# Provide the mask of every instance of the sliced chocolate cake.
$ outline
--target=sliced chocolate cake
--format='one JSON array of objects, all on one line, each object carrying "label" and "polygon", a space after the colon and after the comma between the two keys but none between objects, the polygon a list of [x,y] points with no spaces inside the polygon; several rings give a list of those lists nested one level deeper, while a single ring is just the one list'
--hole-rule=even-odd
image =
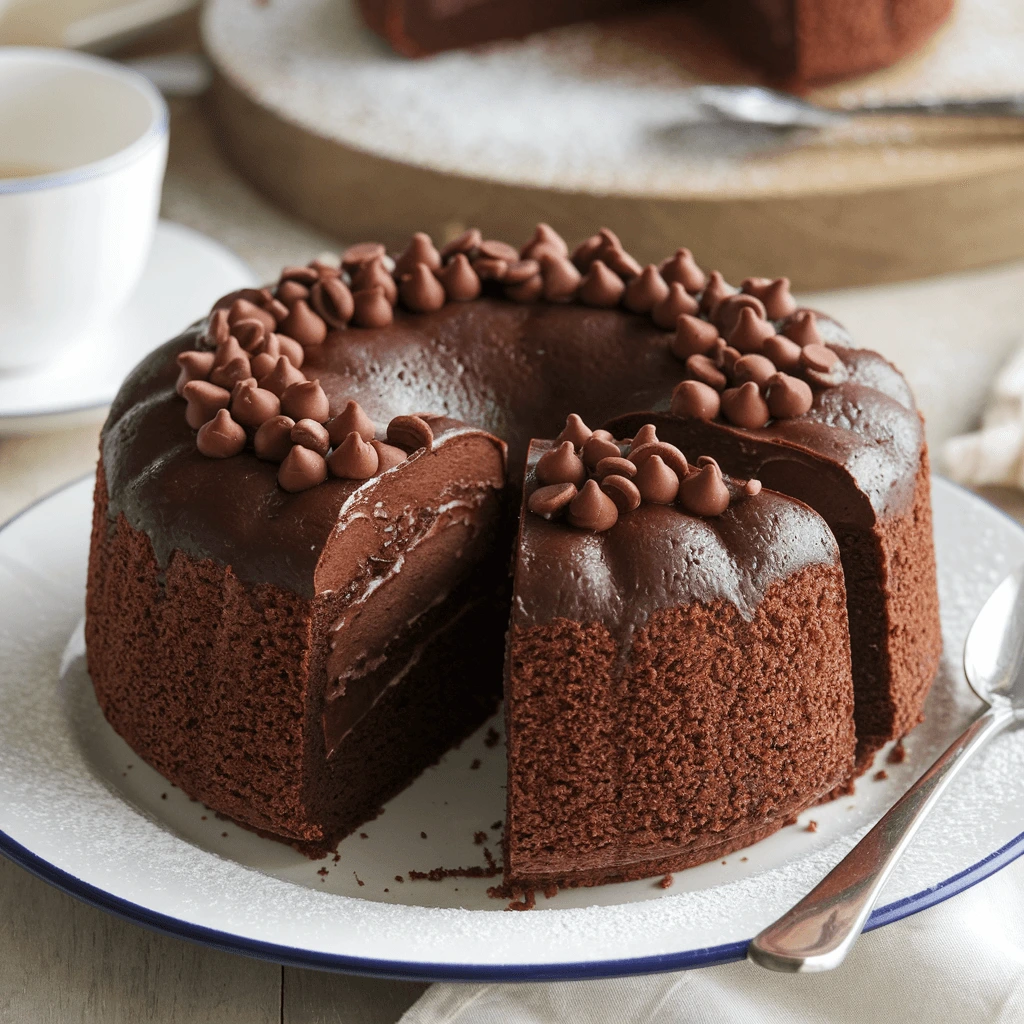
[{"label": "sliced chocolate cake", "polygon": [[[509,603],[508,566],[531,438],[557,436],[570,409],[580,414],[549,459],[596,471],[601,457],[619,470],[587,483],[565,514],[584,525],[565,544],[590,556],[617,550],[614,587],[623,586],[628,536],[643,566],[658,558],[665,605],[602,607],[587,621],[582,578],[551,579],[553,610],[580,588],[574,629],[606,631],[619,652],[601,671],[624,695],[614,723],[637,721],[642,700],[665,700],[668,731],[683,670],[659,662],[645,628],[669,640],[679,620],[710,634],[702,651],[721,651],[715,622],[748,645],[767,635],[758,608],[782,616],[773,586],[788,579],[802,617],[809,600],[836,601],[835,544],[845,575],[849,631],[831,610],[792,664],[830,666],[849,642],[852,662],[858,771],[883,742],[902,736],[918,722],[941,648],[925,442],[921,421],[903,377],[878,354],[859,348],[827,317],[797,308],[786,279],[747,279],[736,289],[681,249],[660,264],[641,267],[606,229],[572,251],[543,224],[520,250],[469,230],[440,249],[421,233],[394,257],[374,242],[352,246],[339,262],[286,268],[275,286],[226,295],[203,320],[145,358],[122,387],[102,433],[86,610],[88,663],[101,708],[136,752],[189,794],[242,823],[316,853],[329,849],[493,711],[499,697]],[[671,445],[798,500],[748,494],[712,519],[687,515],[682,478]],[[835,786],[845,764],[840,740],[817,778],[780,780],[760,827],[774,827],[775,811]],[[828,728],[817,691],[780,677],[790,721]],[[593,511],[630,503],[636,489],[649,497],[603,539],[584,536]],[[656,426],[659,447],[632,475],[621,447],[583,423],[635,441]],[[722,557],[695,583],[686,545],[713,534]],[[708,816],[737,840],[754,834],[708,791]],[[804,554],[822,541],[821,518],[835,538],[810,569]],[[566,531],[531,514],[524,522],[524,539],[541,530]],[[627,672],[623,655],[644,660],[647,684]],[[679,497],[663,507],[657,500],[676,480]],[[763,652],[759,671],[784,671]],[[777,509],[759,526],[757,509]]]},{"label": "sliced chocolate cake", "polygon": [[535,442],[531,449],[519,535],[505,683],[508,762],[505,881],[513,888],[590,885],[675,871],[724,854],[768,835],[850,777],[854,762],[853,691],[843,577],[837,544],[823,520],[798,500],[760,488],[759,482],[725,480],[713,459],[701,457],[695,464],[645,426],[629,444],[589,433],[577,418],[558,442]]}]

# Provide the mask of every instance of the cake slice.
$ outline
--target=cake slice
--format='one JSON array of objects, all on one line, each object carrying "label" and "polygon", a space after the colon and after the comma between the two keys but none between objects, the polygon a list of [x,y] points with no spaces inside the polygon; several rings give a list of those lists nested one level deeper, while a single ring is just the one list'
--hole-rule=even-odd
[{"label": "cake slice", "polygon": [[711,458],[690,466],[681,452],[644,427],[631,444],[590,432],[574,417],[559,440],[531,444],[517,552],[505,681],[508,765],[505,882],[514,888],[591,885],[667,873],[713,859],[770,834],[849,779],[854,765],[853,689],[843,573],[836,543],[824,521],[804,503],[759,486],[725,479]]}]

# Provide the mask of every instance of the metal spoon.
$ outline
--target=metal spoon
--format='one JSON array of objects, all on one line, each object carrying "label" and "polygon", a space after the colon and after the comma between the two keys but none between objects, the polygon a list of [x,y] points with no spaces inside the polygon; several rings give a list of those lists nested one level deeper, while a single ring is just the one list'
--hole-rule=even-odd
[{"label": "metal spoon", "polygon": [[696,86],[685,91],[705,121],[765,126],[780,129],[823,128],[841,124],[856,116],[903,115],[930,116],[978,116],[1024,118],[1024,94],[978,99],[925,99],[908,101],[871,103],[839,109],[822,107],[786,93],[758,86]]},{"label": "metal spoon", "polygon": [[818,972],[838,967],[856,941],[883,886],[924,819],[968,758],[1011,722],[1024,719],[1024,566],[1005,577],[983,606],[968,635],[964,652],[964,668],[971,688],[987,707],[814,890],[755,938],[748,947],[748,957],[761,966],[781,972]]}]

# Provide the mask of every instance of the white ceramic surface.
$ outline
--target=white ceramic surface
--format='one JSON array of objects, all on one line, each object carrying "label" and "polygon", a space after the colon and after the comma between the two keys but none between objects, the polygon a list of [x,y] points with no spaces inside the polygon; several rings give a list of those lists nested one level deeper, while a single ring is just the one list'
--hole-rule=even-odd
[{"label": "white ceramic surface", "polygon": [[220,295],[255,283],[251,270],[220,243],[184,226],[160,220],[143,274],[127,303],[105,323],[76,333],[74,345],[43,366],[0,374],[0,435],[66,428],[79,422],[94,422],[101,419],[125,376],[146,353],[174,336],[205,313]]},{"label": "white ceramic surface", "polygon": [[[124,305],[143,272],[155,229],[167,152],[168,118],[166,105],[156,88],[143,76],[110,61],[80,53],[24,47],[0,48],[0,339],[0,367],[9,368],[39,364],[73,343],[78,335],[110,318]],[[7,177],[17,168],[27,169],[31,176]]]},{"label": "white ceramic surface", "polygon": [[[667,891],[650,880],[540,897],[533,913],[500,913],[506,902],[487,897],[488,878],[410,881],[409,871],[485,865],[485,849],[500,859],[499,831],[503,810],[503,747],[488,741],[486,726],[389,804],[382,816],[342,843],[336,859],[312,863],[286,847],[220,820],[144,766],[107,725],[96,705],[84,664],[80,627],[93,481],[84,480],[43,501],[0,531],[0,850],[67,890],[143,923],[204,942],[286,962],[400,976],[468,978],[580,977],[695,966],[742,956],[745,941],[811,887],[960,729],[978,707],[961,675],[960,654],[966,630],[989,592],[1008,569],[1024,560],[1024,530],[972,495],[936,479],[934,493],[946,656],[928,703],[926,722],[909,738],[907,761],[886,764],[884,752],[851,796],[804,812],[798,825],[716,862],[678,873]],[[965,770],[893,875],[872,921],[881,925],[948,897],[1014,859],[1024,844],[1024,730],[1002,736]]]}]

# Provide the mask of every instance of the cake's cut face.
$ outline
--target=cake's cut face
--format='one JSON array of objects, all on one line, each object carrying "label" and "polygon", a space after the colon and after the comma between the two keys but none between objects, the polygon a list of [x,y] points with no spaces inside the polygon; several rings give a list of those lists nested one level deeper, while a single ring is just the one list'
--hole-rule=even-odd
[{"label": "cake's cut face", "polygon": [[403,55],[417,56],[503,38],[516,38],[559,25],[611,15],[646,13],[657,17],[656,26],[661,33],[684,41],[703,20],[719,30],[723,41],[745,60],[772,78],[794,86],[844,78],[887,66],[921,46],[949,16],[953,0],[774,0],[591,0],[383,0],[359,0],[365,22]]},{"label": "cake's cut face", "polygon": [[[914,728],[938,661],[940,645],[926,452],[921,421],[903,377],[877,353],[855,348],[839,324],[797,306],[786,279],[747,279],[736,289],[682,248],[658,265],[640,266],[605,229],[573,249],[544,224],[521,249],[468,230],[441,248],[419,233],[396,255],[373,242],[353,246],[335,263],[286,268],[274,286],[226,295],[205,319],[144,359],[121,388],[103,432],[87,593],[86,636],[90,671],[103,712],[135,751],[188,793],[238,821],[315,853],[331,847],[493,712],[500,695],[509,611],[509,559],[532,437],[559,437],[559,446],[538,459],[524,541],[547,530],[608,577],[600,611],[584,573],[548,581],[547,613],[515,607],[516,630],[596,630],[586,657],[608,656],[600,670],[625,702],[601,728],[634,729],[648,684],[665,700],[665,728],[690,713],[671,696],[696,668],[658,659],[683,634],[699,633],[701,659],[722,651],[721,635],[759,652],[758,672],[776,673],[788,724],[810,719],[821,735],[829,711],[771,652],[774,623],[804,621],[807,602],[819,601],[831,625],[804,625],[804,645],[789,663],[834,671],[839,651],[852,650],[854,701],[857,771],[880,746]],[[839,754],[816,774],[785,784],[762,806],[761,830],[776,827],[777,811],[838,785],[849,766]],[[691,480],[679,450],[709,456],[735,479],[758,478],[778,494],[734,493],[706,466]],[[708,789],[708,818],[740,844],[756,834]],[[771,701],[749,691],[755,725],[748,758],[766,757]],[[680,825],[672,858],[696,856]],[[849,625],[830,610],[842,596],[844,574]],[[514,723],[519,701],[510,683],[508,713]],[[553,633],[537,664],[560,649]],[[613,438],[632,437],[629,459]],[[613,573],[596,556],[615,553]]]},{"label": "cake's cut face", "polygon": [[[536,441],[531,450],[518,545],[506,675],[506,711],[509,770],[505,878],[514,888],[596,884],[679,870],[758,840],[849,779],[854,759],[853,691],[842,571],[836,542],[822,519],[802,503],[759,487],[725,480],[712,459],[690,467],[677,448],[641,437],[641,444],[620,443],[623,459],[594,465],[580,495],[560,506],[550,500],[550,480],[552,443]],[[615,503],[605,520],[582,522],[577,510],[589,490],[593,504],[598,491]]]}]

